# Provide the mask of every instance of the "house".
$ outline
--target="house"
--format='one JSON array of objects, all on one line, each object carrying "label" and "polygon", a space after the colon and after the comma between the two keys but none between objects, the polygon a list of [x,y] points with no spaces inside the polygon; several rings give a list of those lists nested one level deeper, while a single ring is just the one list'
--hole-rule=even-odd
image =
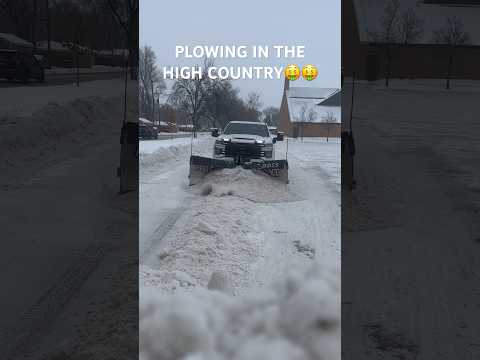
[{"label": "house", "polygon": [[33,44],[13,34],[7,33],[0,33],[0,48],[3,49],[17,50],[21,51],[32,52],[33,50]]},{"label": "house", "polygon": [[113,66],[120,67],[124,66],[127,59],[128,59],[129,53],[129,49],[112,49],[108,50],[98,50],[94,51],[94,57],[95,65]]},{"label": "house", "polygon": [[171,133],[176,133],[177,131],[175,124],[167,122],[162,121],[158,121],[157,123],[160,132]]},{"label": "house", "polygon": [[340,89],[330,88],[306,87],[289,87],[289,79],[285,79],[284,92],[280,109],[278,131],[284,132],[287,136],[294,137],[340,137],[341,133],[341,94]]},{"label": "house", "polygon": [[423,33],[415,39],[407,43],[398,40],[388,45],[390,54],[390,66],[387,66],[385,44],[380,37],[374,35],[382,32],[381,21],[385,11],[386,0],[345,0],[342,4],[342,64],[345,76],[351,77],[355,73],[356,78],[372,81],[385,78],[388,72],[390,78],[427,79],[442,79],[446,77],[451,49],[449,45],[436,43],[434,32],[445,27],[448,18],[454,17],[462,24],[463,28],[469,35],[469,42],[456,47],[451,73],[451,79],[480,79],[480,28],[477,23],[480,16],[480,0],[402,0],[399,12],[400,16],[410,8],[423,22]]},{"label": "house", "polygon": [[[66,42],[50,41],[50,53],[49,60],[50,66],[68,68],[76,67],[77,55],[78,57],[78,66],[81,68],[91,68],[93,64],[93,56],[91,50],[83,46],[72,43]],[[47,56],[48,54],[48,42],[44,40],[42,41],[37,41],[37,53]],[[78,54],[74,51],[77,50]]]}]

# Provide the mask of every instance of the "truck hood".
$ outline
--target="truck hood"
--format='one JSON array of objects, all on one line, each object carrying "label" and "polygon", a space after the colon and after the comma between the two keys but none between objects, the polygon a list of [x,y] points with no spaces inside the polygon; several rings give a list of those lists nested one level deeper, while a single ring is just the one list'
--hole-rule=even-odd
[{"label": "truck hood", "polygon": [[264,140],[266,144],[267,143],[272,143],[272,138],[268,137],[262,137],[257,135],[243,134],[232,134],[226,135],[224,134],[219,136],[219,138],[224,139],[229,139],[233,142],[238,143],[255,143],[255,141],[260,140]]}]

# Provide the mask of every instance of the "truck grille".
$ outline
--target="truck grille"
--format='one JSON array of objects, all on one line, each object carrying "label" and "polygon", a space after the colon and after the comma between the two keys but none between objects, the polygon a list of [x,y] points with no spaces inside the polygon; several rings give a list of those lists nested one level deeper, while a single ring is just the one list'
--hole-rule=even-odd
[{"label": "truck grille", "polygon": [[238,143],[227,143],[225,147],[225,157],[233,157],[240,156],[245,158],[254,159],[258,159],[265,156],[263,148],[260,144]]}]

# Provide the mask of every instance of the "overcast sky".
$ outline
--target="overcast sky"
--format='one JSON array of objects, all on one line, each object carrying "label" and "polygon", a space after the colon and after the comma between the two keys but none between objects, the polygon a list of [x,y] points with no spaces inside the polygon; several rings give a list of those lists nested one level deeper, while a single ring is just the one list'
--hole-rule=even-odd
[{"label": "overcast sky", "polygon": [[[164,66],[188,66],[201,65],[201,59],[175,59],[175,45],[245,45],[249,47],[256,45],[305,45],[305,58],[295,60],[272,58],[268,59],[216,59],[216,66],[285,66],[290,63],[296,63],[300,66],[310,63],[316,65],[320,74],[314,81],[308,82],[301,78],[290,84],[294,86],[340,87],[341,45],[340,20],[341,0],[270,1],[248,0],[238,1],[212,0],[196,1],[178,0],[174,1],[142,0],[140,4],[140,45],[150,45],[156,53],[160,70]],[[279,107],[283,89],[283,78],[279,80],[235,80],[234,85],[240,88],[241,95],[245,98],[249,91],[260,92],[264,106],[272,105]]]}]

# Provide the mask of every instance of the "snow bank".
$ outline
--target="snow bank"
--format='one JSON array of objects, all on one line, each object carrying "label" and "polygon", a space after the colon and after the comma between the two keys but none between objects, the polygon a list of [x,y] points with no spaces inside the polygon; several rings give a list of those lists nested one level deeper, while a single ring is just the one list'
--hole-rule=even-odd
[{"label": "snow bank", "polygon": [[[168,143],[158,147],[154,150],[150,149],[145,152],[139,152],[139,165],[142,172],[163,162],[171,160],[177,160],[185,156],[190,153],[190,144],[183,142],[179,142],[175,145],[170,142]],[[157,140],[158,143],[165,140]]]},{"label": "snow bank", "polygon": [[171,147],[177,147],[183,145],[190,145],[191,138],[173,138],[175,139],[159,140],[145,140],[139,142],[139,154],[146,155],[154,153],[159,150]]},{"label": "snow bank", "polygon": [[[19,116],[26,116],[31,115],[40,110],[48,104],[61,106],[69,102],[82,98],[87,98],[92,97],[103,98],[122,97],[124,85],[122,79],[113,79],[111,80],[102,80],[85,82],[81,82],[79,87],[73,84],[55,86],[44,86],[14,87],[6,89],[2,89],[2,95],[0,98],[1,117]],[[129,82],[129,91],[133,90],[137,86]]]},{"label": "snow bank", "polygon": [[220,292],[198,288],[191,292],[178,291],[172,295],[166,294],[154,288],[141,288],[140,299],[140,360],[225,360],[229,359],[240,360],[311,360],[316,359],[333,360],[340,359],[340,271],[336,268],[315,262],[306,272],[291,272],[281,281],[265,289],[259,289],[243,296],[233,297]]},{"label": "snow bank", "polygon": [[[172,139],[139,141],[139,164],[140,176],[152,173],[170,167],[173,161],[184,161],[187,165],[191,150],[191,138],[176,138]],[[213,138],[200,134],[198,138],[193,139],[193,153],[199,155],[211,156],[213,149]]]},{"label": "snow bank", "polygon": [[0,172],[5,173],[16,171],[34,171],[30,166],[38,166],[47,161],[52,156],[59,156],[70,151],[77,151],[88,142],[94,140],[99,134],[112,136],[120,131],[122,118],[118,104],[120,98],[105,98],[91,97],[78,99],[65,104],[51,103],[47,104],[30,116],[8,116],[0,117]]}]

